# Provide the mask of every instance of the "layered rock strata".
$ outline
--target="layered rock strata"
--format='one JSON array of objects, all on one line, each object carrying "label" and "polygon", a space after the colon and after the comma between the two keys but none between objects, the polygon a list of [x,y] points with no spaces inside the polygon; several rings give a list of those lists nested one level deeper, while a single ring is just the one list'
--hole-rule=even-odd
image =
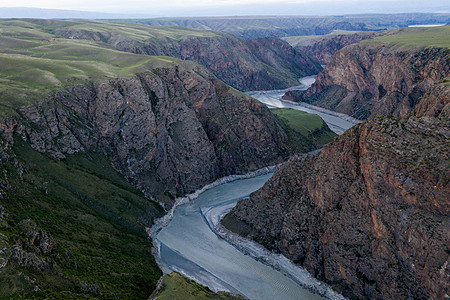
[{"label": "layered rock strata", "polygon": [[450,135],[448,119],[441,119],[426,117],[410,117],[399,119],[388,117],[376,117],[351,129],[327,146],[316,156],[298,156],[285,163],[265,185],[248,199],[239,201],[228,217],[235,220],[234,230],[245,234],[268,248],[282,253],[296,263],[304,267],[316,277],[328,283],[345,296],[354,299],[396,299],[445,299],[449,294],[450,199],[449,170],[450,160],[448,148]]}]

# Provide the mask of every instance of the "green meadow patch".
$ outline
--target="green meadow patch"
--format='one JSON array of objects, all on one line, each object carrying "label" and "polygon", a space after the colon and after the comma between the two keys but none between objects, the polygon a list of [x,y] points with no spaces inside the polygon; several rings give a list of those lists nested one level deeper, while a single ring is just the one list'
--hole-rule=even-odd
[{"label": "green meadow patch", "polygon": [[0,116],[13,115],[18,107],[43,100],[52,92],[69,85],[81,84],[94,80],[130,76],[140,72],[149,71],[156,68],[179,64],[185,65],[190,64],[171,57],[159,57],[134,54],[115,50],[105,43],[93,41],[56,38],[53,33],[59,28],[71,27],[91,29],[95,28],[106,33],[109,29],[118,28],[133,38],[147,38],[152,35],[165,34],[175,37],[181,37],[184,33],[184,29],[173,28],[157,29],[146,25],[93,22],[69,22],[46,20],[0,20]]},{"label": "green meadow patch", "polygon": [[270,109],[287,127],[285,130],[288,134],[293,145],[299,145],[303,144],[302,137],[305,137],[312,141],[316,148],[318,148],[332,141],[337,135],[329,129],[326,123],[318,115],[288,108]]},{"label": "green meadow patch", "polygon": [[197,283],[187,278],[182,276],[179,273],[173,272],[172,273],[164,275],[163,282],[163,286],[157,296],[157,299],[162,300],[200,300],[204,299],[231,300],[247,299],[245,297],[224,292],[215,293],[208,288]]},{"label": "green meadow patch", "polygon": [[445,48],[450,49],[450,26],[438,26],[440,27],[418,28],[404,28],[392,31],[385,35],[373,38],[369,40],[363,41],[363,43],[387,43],[393,46],[400,47],[434,47]]}]

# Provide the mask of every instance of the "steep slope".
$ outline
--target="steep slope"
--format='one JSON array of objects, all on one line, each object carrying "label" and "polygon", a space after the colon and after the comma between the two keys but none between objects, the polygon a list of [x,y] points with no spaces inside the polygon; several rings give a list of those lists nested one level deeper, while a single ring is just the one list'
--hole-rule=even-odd
[{"label": "steep slope", "polygon": [[450,136],[448,119],[439,119],[427,117],[411,117],[400,119],[389,117],[376,117],[351,129],[327,146],[316,156],[299,156],[284,164],[263,187],[246,199],[240,201],[227,218],[227,224],[241,224],[231,227],[269,248],[282,253],[311,272],[314,276],[327,282],[340,292],[352,299],[426,299],[443,299],[449,296],[449,251],[450,201],[449,170],[450,160],[448,148]]},{"label": "steep slope", "polygon": [[[15,133],[31,144],[34,149],[59,157],[78,152],[93,151],[103,153],[118,171],[159,202],[172,203],[175,197],[192,191],[222,176],[245,172],[278,162],[290,153],[289,140],[280,123],[264,105],[224,84],[205,69],[192,62],[177,60],[173,58],[131,54],[111,49],[103,43],[82,40],[52,39],[50,34],[43,32],[42,28],[32,29],[19,26],[3,30],[0,59],[7,67],[0,72],[1,106],[1,116],[15,115],[0,124],[3,135],[12,143]],[[303,136],[303,144],[296,150],[307,151],[314,149],[316,143]]]},{"label": "steep slope", "polygon": [[200,67],[192,65],[188,69],[178,66],[157,69],[126,78],[96,81],[91,84],[70,87],[55,93],[42,103],[21,108],[20,113],[22,120],[8,120],[0,126],[8,140],[12,141],[15,133],[32,145],[34,149],[60,157],[82,151],[93,151],[103,153],[122,174],[147,194],[170,205],[175,197],[191,192],[222,176],[249,171],[278,162],[290,152],[284,145],[289,140],[268,109],[257,101],[228,87]]},{"label": "steep slope", "polygon": [[203,30],[197,30],[178,27],[149,26],[129,23],[116,23],[85,21],[16,20],[1,22],[8,29],[13,26],[14,31],[35,29],[52,38],[78,39],[95,41],[101,43],[105,43],[118,50],[138,54],[175,57],[184,60],[191,60],[201,64],[226,83],[242,91],[278,89],[298,85],[298,78],[319,73],[322,69],[320,65],[314,62],[307,56],[294,49],[286,42],[273,39],[266,40],[264,39],[247,42],[232,35]]},{"label": "steep slope", "polygon": [[315,59],[322,64],[329,64],[332,60],[334,54],[341,49],[349,45],[354,44],[359,42],[373,37],[378,35],[382,35],[384,32],[358,32],[360,33],[348,34],[328,35],[323,37],[319,36],[314,39],[312,39],[307,43],[295,46],[295,49],[305,53],[311,57]]},{"label": "steep slope", "polygon": [[[0,178],[0,298],[121,298],[144,299],[151,294],[161,273],[151,255],[150,242],[145,231],[164,210],[156,201],[170,208],[176,197],[192,191],[224,175],[245,172],[280,162],[293,151],[283,123],[274,116],[266,106],[225,84],[204,68],[191,61],[183,61],[169,57],[155,57],[117,51],[104,42],[55,38],[54,34],[25,25],[28,21],[12,20],[10,25],[3,27],[0,39]],[[304,135],[300,148],[297,144],[295,150],[309,151],[315,147],[315,142]]]},{"label": "steep slope", "polygon": [[[450,33],[450,27],[444,26],[436,28],[422,28],[404,29],[389,35],[381,36],[346,47],[336,53],[323,72],[318,75],[315,83],[304,94],[300,100],[363,119],[375,115],[385,115],[390,114],[398,116],[413,112],[417,105],[419,110],[426,104],[419,104],[422,100],[435,102],[437,110],[432,114],[438,116],[442,111],[447,111],[448,99],[448,77],[450,73],[450,47],[448,37]],[[432,101],[429,97],[434,97]]]},{"label": "steep slope", "polygon": [[13,146],[0,138],[0,298],[9,299],[24,298],[28,299],[47,298],[63,299],[72,298],[146,298],[152,293],[161,274],[151,254],[150,243],[143,226],[150,226],[155,218],[162,216],[163,212],[162,208],[150,201],[111,167],[107,160],[99,154],[91,153],[79,153],[75,155],[69,155],[63,160],[57,160],[35,151],[28,145],[17,139]]}]

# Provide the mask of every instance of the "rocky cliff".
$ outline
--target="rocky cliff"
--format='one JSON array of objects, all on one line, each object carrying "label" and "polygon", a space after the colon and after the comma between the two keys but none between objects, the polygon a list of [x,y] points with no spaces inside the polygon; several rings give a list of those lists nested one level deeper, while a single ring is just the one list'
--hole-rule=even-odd
[{"label": "rocky cliff", "polygon": [[296,263],[304,267],[316,277],[327,282],[334,288],[351,299],[446,299],[450,291],[449,245],[450,207],[449,164],[450,158],[448,148],[450,135],[448,119],[410,117],[401,119],[389,117],[376,117],[351,129],[327,146],[316,156],[299,156],[284,164],[264,186],[247,199],[239,201],[229,216],[237,224],[233,228],[271,249],[281,252]]},{"label": "rocky cliff", "polygon": [[[161,273],[152,256],[146,229],[165,212],[158,202],[169,208],[176,197],[190,192],[222,176],[249,171],[280,162],[294,151],[308,151],[319,145],[312,138],[289,129],[290,125],[272,114],[266,106],[225,84],[205,68],[191,61],[183,61],[169,57],[154,57],[115,50],[104,42],[55,38],[54,27],[61,23],[49,20],[1,20],[0,56],[0,77],[0,298],[117,298],[146,299],[155,288]],[[272,58],[262,49],[258,56],[268,60]],[[127,26],[124,30],[135,36],[137,32]],[[319,133],[325,134],[330,130],[324,127]],[[96,27],[109,26],[95,22]],[[171,34],[180,34],[178,27]]]},{"label": "rocky cliff", "polygon": [[[366,41],[346,47],[337,52],[322,73],[318,75],[315,83],[302,95],[301,100],[362,119],[375,115],[390,115],[399,116],[414,112],[415,109],[423,110],[422,100],[439,103],[434,111],[433,115],[439,115],[442,110],[447,111],[448,99],[448,77],[450,73],[450,53],[444,42],[438,42],[447,35],[450,29],[444,27],[433,31],[406,31],[402,33]],[[428,47],[427,44],[437,44],[437,47]]]},{"label": "rocky cliff", "polygon": [[42,103],[20,108],[21,120],[9,119],[0,126],[8,141],[13,141],[13,135],[17,134],[35,149],[59,157],[83,151],[97,151],[108,157],[115,168],[147,194],[155,199],[171,204],[175,197],[191,192],[222,176],[246,172],[279,162],[289,153],[287,136],[267,107],[253,99],[226,86],[203,68],[191,64],[189,69],[178,66],[157,69],[128,78],[96,81],[91,84],[70,87],[55,93]]},{"label": "rocky cliff", "polygon": [[302,44],[294,47],[295,49],[306,54],[315,59],[322,64],[329,64],[332,60],[334,54],[341,49],[349,45],[354,44],[359,42],[381,34],[383,34],[379,32],[359,32],[361,33],[333,35],[316,38],[318,39],[313,39],[306,44]]},{"label": "rocky cliff", "polygon": [[[287,42],[273,38],[264,38],[248,41],[243,40],[229,34],[173,27],[153,27],[142,25],[120,24],[111,23],[107,29],[100,27],[93,26],[87,29],[85,24],[79,27],[79,24],[68,23],[56,30],[56,36],[61,38],[91,40],[108,44],[119,50],[139,54],[144,54],[158,56],[169,56],[185,60],[190,60],[198,62],[214,73],[217,77],[233,87],[242,91],[280,89],[298,85],[298,78],[319,73],[322,69],[320,65],[315,62],[308,56],[290,46]],[[121,32],[117,27],[134,26],[129,29],[142,31],[138,37]],[[181,32],[173,36],[173,31]]]}]

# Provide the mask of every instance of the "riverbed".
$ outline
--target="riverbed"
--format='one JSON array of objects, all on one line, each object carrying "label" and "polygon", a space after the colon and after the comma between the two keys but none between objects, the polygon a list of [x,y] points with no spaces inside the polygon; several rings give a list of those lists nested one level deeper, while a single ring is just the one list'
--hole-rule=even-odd
[{"label": "riverbed", "polygon": [[[223,290],[241,294],[250,299],[324,299],[313,291],[317,291],[329,298],[338,299],[342,297],[334,292],[327,286],[311,277],[307,272],[291,263],[284,257],[276,254],[272,254],[260,246],[249,241],[239,240],[238,236],[221,238],[216,229],[221,215],[233,207],[238,200],[247,196],[261,187],[273,175],[272,171],[265,174],[246,179],[241,179],[213,186],[196,196],[181,199],[180,205],[170,213],[164,222],[163,226],[153,226],[158,230],[153,232],[152,236],[158,250],[155,254],[158,262],[164,272],[176,271],[216,291]],[[312,106],[309,107],[281,100],[281,96],[288,90],[252,92],[247,93],[270,107],[287,107],[315,113],[321,116],[332,130],[340,134],[358,122],[354,119]],[[315,77],[301,78],[300,85],[290,89],[305,89],[313,83]]]}]

